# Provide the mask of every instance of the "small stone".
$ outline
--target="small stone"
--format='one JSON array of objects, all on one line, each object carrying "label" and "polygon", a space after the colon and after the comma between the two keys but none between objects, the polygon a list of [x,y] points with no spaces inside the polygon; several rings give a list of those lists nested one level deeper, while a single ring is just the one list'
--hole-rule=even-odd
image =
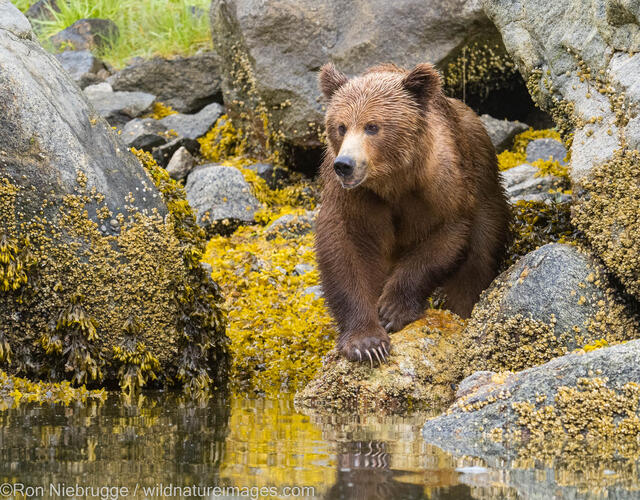
[{"label": "small stone", "polygon": [[166,168],[171,177],[176,180],[184,180],[188,175],[195,165],[195,159],[184,146],[180,146],[173,155]]},{"label": "small stone", "polygon": [[31,5],[25,14],[30,20],[49,20],[53,17],[52,12],[59,12],[60,10],[56,0],[39,0]]},{"label": "small stone", "polygon": [[155,99],[154,95],[138,92],[114,92],[111,86],[108,83],[104,82],[99,84],[87,86],[84,90],[85,95],[96,109],[96,111],[108,121],[110,125],[121,128],[129,121],[149,111]]},{"label": "small stone", "polygon": [[529,164],[539,159],[546,160],[552,160],[557,161],[562,165],[567,165],[565,158],[567,154],[567,151],[564,145],[560,142],[554,139],[545,138],[531,141],[527,146],[526,153],[526,160]]},{"label": "small stone", "polygon": [[291,214],[287,214],[273,221],[265,230],[266,239],[270,240],[275,238],[279,235],[287,239],[296,238],[304,235],[312,231],[315,218],[314,213],[310,211],[306,211],[303,215]]},{"label": "small stone", "polygon": [[325,295],[323,293],[322,286],[320,285],[314,285],[316,286],[312,286],[305,288],[302,292],[302,296],[313,295],[317,298],[321,298]]},{"label": "small stone", "polygon": [[196,139],[205,135],[213,126],[224,111],[223,107],[217,103],[213,103],[206,106],[200,111],[194,114],[183,114],[179,113],[167,116],[159,121],[168,130],[172,130],[176,132],[178,136],[190,139]]},{"label": "small stone", "polygon": [[261,163],[258,163],[247,166],[246,168],[255,172],[260,177],[265,180],[270,189],[275,189],[279,187],[280,182],[287,179],[289,175],[288,171],[281,167],[277,167],[271,164]]},{"label": "small stone", "polygon": [[132,147],[150,152],[154,148],[164,144],[168,141],[161,134],[167,131],[160,122],[151,118],[145,118],[143,119],[134,119],[126,123],[120,135],[121,138],[128,147]]},{"label": "small stone", "polygon": [[293,274],[299,276],[301,276],[308,273],[313,271],[314,269],[313,265],[301,263],[297,264],[294,268]]},{"label": "small stone", "polygon": [[518,121],[512,121],[496,119],[487,114],[480,115],[480,117],[495,148],[497,153],[504,151],[512,146],[514,137],[518,134],[525,131],[530,127],[526,124]]},{"label": "small stone", "polygon": [[198,154],[200,145],[197,140],[179,137],[155,148],[153,152],[153,157],[160,166],[166,167],[177,150],[183,147],[189,151],[193,155]]}]

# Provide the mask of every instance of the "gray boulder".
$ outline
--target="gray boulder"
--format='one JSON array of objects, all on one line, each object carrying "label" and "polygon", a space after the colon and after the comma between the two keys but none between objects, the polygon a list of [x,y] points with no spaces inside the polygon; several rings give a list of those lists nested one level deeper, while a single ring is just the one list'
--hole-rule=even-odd
[{"label": "gray boulder", "polygon": [[56,49],[88,50],[95,49],[99,49],[113,44],[119,36],[119,30],[117,26],[113,21],[109,19],[87,18],[76,21],[72,25],[60,32],[50,37],[50,40]]},{"label": "gray boulder", "polygon": [[178,136],[190,139],[196,139],[205,135],[211,129],[218,119],[224,113],[224,109],[219,103],[211,103],[195,114],[184,114],[180,113],[169,115],[159,121],[168,130],[174,130]]},{"label": "gray boulder", "polygon": [[157,120],[150,118],[139,119],[137,118],[127,122],[121,132],[120,136],[127,146],[146,151],[150,151],[154,148],[165,144],[167,141],[163,135],[166,131],[165,127]]},{"label": "gray boulder", "polygon": [[502,120],[494,118],[487,114],[480,115],[480,117],[495,148],[497,154],[511,147],[514,137],[518,134],[525,131],[530,127],[527,124],[517,121]]},{"label": "gray boulder", "polygon": [[108,81],[116,91],[139,91],[153,94],[157,96],[158,100],[170,106],[181,113],[195,113],[211,102],[222,102],[221,97],[220,80],[217,62],[213,54],[208,52],[192,56],[167,59],[158,57],[143,61],[136,62],[111,76]]},{"label": "gray boulder", "polygon": [[525,256],[494,280],[490,288],[483,293],[470,318],[464,337],[468,340],[466,370],[467,374],[480,370],[500,371],[507,370],[519,370],[530,367],[602,339],[611,343],[640,337],[640,324],[623,301],[610,286],[603,268],[595,259],[575,246],[554,243],[545,245]]},{"label": "gray boulder", "polygon": [[567,150],[563,144],[555,139],[544,138],[530,141],[526,149],[526,161],[530,163],[540,159],[543,160],[551,160],[559,162],[562,165],[566,165],[565,158],[567,154]]},{"label": "gray boulder", "polygon": [[[189,263],[185,248],[203,252],[205,240],[183,198],[179,217],[168,209],[149,171],[162,180],[162,172],[151,164],[144,168],[95,109],[52,55],[45,51],[37,42],[26,18],[7,0],[0,0],[0,205],[0,277],[0,320],[3,344],[0,367],[9,373],[56,381],[67,378],[77,384],[88,383],[136,389],[157,378],[161,385],[171,383],[179,369],[184,383],[195,390],[196,382],[219,386],[224,382],[225,358],[223,312],[217,307],[221,295],[197,264]],[[189,301],[178,302],[187,287],[194,291],[197,313]],[[149,365],[135,364],[135,355],[151,360]],[[181,191],[171,191],[171,200],[180,203]]]},{"label": "gray boulder", "polygon": [[93,55],[89,50],[67,50],[61,53],[55,54],[55,56],[62,66],[70,75],[73,80],[83,89],[89,85],[96,84],[103,80],[108,74],[104,63]]},{"label": "gray boulder", "polygon": [[254,213],[261,205],[252,193],[251,188],[238,168],[214,164],[210,164],[197,167],[188,175],[186,186],[187,199],[197,214],[197,222],[210,233],[231,233],[240,223],[254,223]]},{"label": "gray boulder", "polygon": [[283,132],[286,142],[298,147],[319,147],[323,120],[323,109],[317,84],[317,72],[324,63],[332,61],[347,74],[356,74],[380,62],[391,61],[403,66],[410,66],[426,61],[444,65],[472,40],[480,40],[484,43],[501,43],[477,0],[444,1],[400,0],[392,2],[381,0],[334,0],[319,2],[312,0],[284,0],[276,4],[246,0],[213,0],[211,8],[211,23],[215,51],[219,55],[225,102],[229,107],[233,118],[238,118],[260,102],[271,115],[271,126]]},{"label": "gray boulder", "polygon": [[550,190],[557,190],[565,186],[566,182],[564,179],[554,176],[538,176],[539,170],[534,166],[525,163],[502,172],[503,185],[504,185],[511,203],[516,203],[519,201],[565,201],[566,196],[559,193],[549,193]]},{"label": "gray boulder", "polygon": [[94,85],[90,85],[84,89],[84,93],[97,111],[102,116],[113,126],[121,128],[130,120],[150,111],[152,105],[155,100],[155,96],[141,92],[114,92],[111,86],[108,83],[104,82]]}]

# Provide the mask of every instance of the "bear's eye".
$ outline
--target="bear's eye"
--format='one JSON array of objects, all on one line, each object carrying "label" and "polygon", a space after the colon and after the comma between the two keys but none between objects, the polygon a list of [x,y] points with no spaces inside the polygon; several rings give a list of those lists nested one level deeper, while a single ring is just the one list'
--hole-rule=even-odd
[{"label": "bear's eye", "polygon": [[344,136],[346,133],[346,127],[344,124],[340,124],[338,127],[338,131],[339,135]]},{"label": "bear's eye", "polygon": [[365,125],[364,130],[366,134],[370,135],[374,135],[378,133],[379,129],[378,125],[372,123],[368,123],[370,124]]}]

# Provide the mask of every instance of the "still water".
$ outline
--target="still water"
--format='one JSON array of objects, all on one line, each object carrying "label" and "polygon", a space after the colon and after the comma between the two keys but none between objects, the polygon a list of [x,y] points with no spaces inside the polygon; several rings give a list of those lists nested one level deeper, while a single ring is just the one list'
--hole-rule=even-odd
[{"label": "still water", "polygon": [[[549,498],[556,496],[545,489],[545,470],[538,470],[524,476],[533,478],[531,487],[519,487],[498,468],[489,468],[478,459],[452,456],[421,440],[420,429],[427,416],[397,417],[369,416],[330,417],[308,416],[296,412],[290,396],[252,399],[241,397],[220,398],[201,406],[188,404],[175,394],[153,393],[129,402],[117,394],[110,395],[105,403],[66,407],[25,406],[0,412],[0,484],[0,498],[48,497],[89,498],[259,498],[390,499]],[[570,498],[582,497],[581,491],[570,489]]]}]

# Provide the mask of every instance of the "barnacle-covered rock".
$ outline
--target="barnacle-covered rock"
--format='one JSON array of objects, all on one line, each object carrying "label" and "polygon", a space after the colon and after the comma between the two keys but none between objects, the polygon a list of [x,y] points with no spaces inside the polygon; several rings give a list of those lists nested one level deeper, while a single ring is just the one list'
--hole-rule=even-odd
[{"label": "barnacle-covered rock", "polygon": [[610,284],[602,266],[591,256],[574,245],[548,244],[528,254],[495,279],[491,287],[483,293],[480,301],[475,307],[465,332],[466,351],[469,359],[465,369],[467,375],[477,370],[501,371],[506,370],[521,370],[550,360],[573,350],[602,339],[611,344],[640,337],[640,327],[637,318]]},{"label": "barnacle-covered rock", "polygon": [[339,412],[360,411],[364,412],[401,413],[411,410],[435,410],[443,408],[453,400],[456,385],[463,370],[464,359],[460,350],[464,322],[448,311],[429,309],[426,317],[411,324],[391,336],[391,354],[387,362],[380,365],[374,357],[371,364],[349,362],[335,348],[325,356],[322,370],[304,389],[296,394],[295,403],[303,412],[305,408],[316,410]]},{"label": "barnacle-covered rock", "polygon": [[0,146],[0,366],[11,373],[99,385],[118,384],[131,391],[154,380],[162,384],[182,383],[188,390],[204,390],[224,382],[226,359],[225,320],[219,290],[200,265],[205,239],[185,198],[184,190],[146,154],[132,155],[51,56],[38,45],[23,16],[7,0],[0,0]]},{"label": "barnacle-covered rock", "polygon": [[[444,414],[427,421],[423,429],[423,436],[427,441],[455,454],[481,458],[497,469],[518,469],[518,473],[505,473],[505,481],[530,493],[538,481],[555,491],[560,487],[594,485],[608,487],[610,496],[621,498],[634,498],[638,491],[625,495],[621,490],[637,483],[637,463],[640,458],[640,448],[637,437],[640,430],[640,339],[586,353],[582,350],[554,359],[547,363],[516,373],[507,372],[495,373],[475,389],[459,398]],[[537,481],[527,477],[523,469],[536,468]],[[541,466],[555,469],[553,474],[538,474]],[[540,499],[551,490],[547,489]]]}]

